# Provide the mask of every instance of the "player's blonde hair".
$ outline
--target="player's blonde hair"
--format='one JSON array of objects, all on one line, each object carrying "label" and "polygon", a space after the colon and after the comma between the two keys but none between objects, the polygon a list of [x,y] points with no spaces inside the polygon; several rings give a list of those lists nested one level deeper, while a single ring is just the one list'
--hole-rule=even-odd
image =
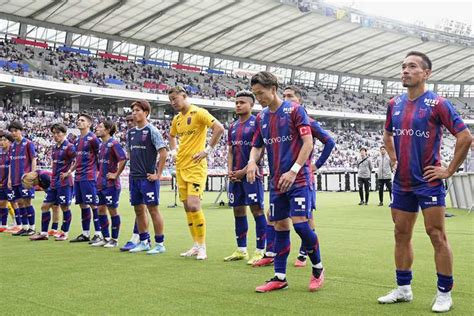
[{"label": "player's blonde hair", "polygon": [[31,188],[39,183],[38,179],[38,175],[37,172],[30,172],[25,174],[24,174],[22,178],[22,184],[25,189],[31,189]]}]

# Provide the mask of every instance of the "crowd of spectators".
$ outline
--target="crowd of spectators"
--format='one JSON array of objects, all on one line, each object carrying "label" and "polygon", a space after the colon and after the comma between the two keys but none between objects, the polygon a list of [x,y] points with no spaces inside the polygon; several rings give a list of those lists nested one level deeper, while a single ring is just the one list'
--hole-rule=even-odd
[{"label": "crowd of spectators", "polygon": [[[77,113],[63,113],[39,111],[29,111],[24,107],[14,107],[8,111],[0,110],[0,129],[6,129],[10,121],[19,120],[25,125],[24,135],[35,143],[39,167],[44,168],[51,168],[51,152],[54,144],[50,130],[51,124],[59,122],[64,123],[68,128],[68,139],[74,143],[80,132],[75,125]],[[346,171],[355,170],[360,148],[367,148],[369,157],[375,160],[379,152],[379,148],[382,144],[382,130],[363,131],[352,127],[339,129],[327,129],[337,144],[321,171]],[[227,174],[227,123],[225,123],[226,130],[213,153],[208,159],[210,174]],[[115,136],[125,147],[126,137],[126,127],[125,116],[110,115],[106,116],[100,109],[91,113],[95,120],[94,125],[106,118],[116,122],[118,128]],[[454,138],[446,136],[442,148],[442,156],[444,161],[449,161],[452,157],[454,145]],[[157,120],[151,119],[151,123],[158,128],[166,142],[168,141],[171,120]],[[315,143],[313,163],[321,153],[323,146],[319,141]],[[173,162],[168,160],[166,165],[168,172],[172,173],[174,166]]]},{"label": "crowd of spectators", "polygon": [[[43,49],[14,44],[8,41],[0,41],[0,60],[29,64],[29,72],[23,72],[23,67],[11,68],[6,64],[0,71],[8,72],[42,79],[120,89],[127,89],[152,93],[166,93],[170,86],[180,85],[186,88],[188,94],[192,97],[223,100],[232,100],[236,92],[249,87],[249,82],[248,78],[230,74],[217,75],[204,72],[193,72],[138,63],[121,61],[112,59],[104,59],[72,52],[66,52],[51,48]],[[321,110],[385,115],[387,101],[391,96],[371,93],[362,93],[314,86],[310,87],[300,85],[304,95],[305,104],[308,108]],[[464,98],[449,98],[455,105],[458,112],[465,118],[474,118],[474,106],[472,99]]]}]

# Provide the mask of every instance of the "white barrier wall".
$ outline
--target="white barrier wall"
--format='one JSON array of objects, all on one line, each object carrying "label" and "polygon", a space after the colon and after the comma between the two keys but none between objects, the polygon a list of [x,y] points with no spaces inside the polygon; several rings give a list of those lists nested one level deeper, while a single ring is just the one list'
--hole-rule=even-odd
[{"label": "white barrier wall", "polygon": [[474,172],[469,172],[467,173],[455,173],[452,177],[448,179],[449,193],[450,198],[452,207],[462,209],[471,210],[474,204]]}]

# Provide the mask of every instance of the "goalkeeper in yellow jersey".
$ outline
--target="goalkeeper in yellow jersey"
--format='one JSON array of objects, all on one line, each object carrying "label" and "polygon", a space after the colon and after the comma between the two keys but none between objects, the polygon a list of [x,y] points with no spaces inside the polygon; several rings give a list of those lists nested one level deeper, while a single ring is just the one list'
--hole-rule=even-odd
[{"label": "goalkeeper in yellow jersey", "polygon": [[[178,113],[173,119],[170,134],[170,154],[176,157],[176,175],[178,188],[180,199],[183,202],[186,213],[189,230],[194,241],[193,247],[180,255],[186,257],[196,256],[197,260],[203,260],[207,258],[205,238],[206,236],[206,224],[204,215],[201,208],[201,199],[206,182],[207,174],[207,162],[206,157],[212,154],[214,149],[223,133],[225,129],[220,122],[216,119],[206,110],[191,104],[188,99],[186,92],[183,88],[178,86],[169,90],[168,94],[171,105]],[[206,148],[206,141],[208,128],[212,129],[212,135]],[[179,149],[177,149],[177,139],[179,142]]]}]

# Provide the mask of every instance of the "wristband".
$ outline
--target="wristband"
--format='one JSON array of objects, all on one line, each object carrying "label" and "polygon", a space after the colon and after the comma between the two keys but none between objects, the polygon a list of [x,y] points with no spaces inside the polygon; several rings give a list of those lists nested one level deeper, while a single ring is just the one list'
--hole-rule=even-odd
[{"label": "wristband", "polygon": [[295,162],[293,166],[292,166],[290,170],[297,174],[298,174],[298,173],[300,170],[302,166]]}]

